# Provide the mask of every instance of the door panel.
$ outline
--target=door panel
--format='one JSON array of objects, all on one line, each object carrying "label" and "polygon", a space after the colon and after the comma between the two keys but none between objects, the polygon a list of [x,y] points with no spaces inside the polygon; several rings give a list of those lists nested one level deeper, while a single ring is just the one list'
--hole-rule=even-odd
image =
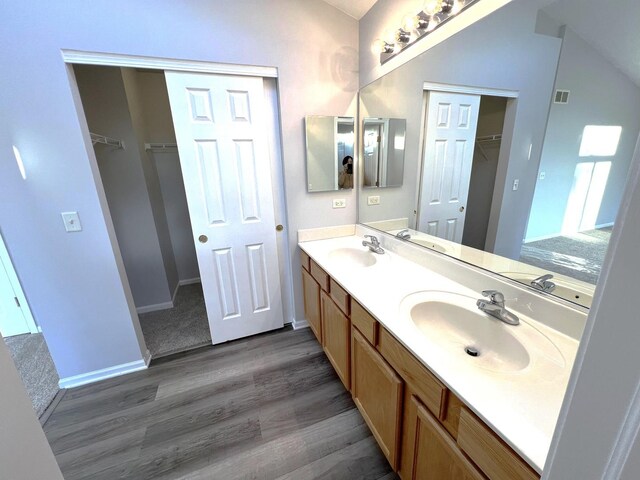
[{"label": "door panel", "polygon": [[8,274],[3,264],[2,260],[0,260],[0,333],[2,337],[6,337],[23,334],[30,333],[29,325],[19,304],[16,300],[17,297],[10,282]]},{"label": "door panel", "polygon": [[423,157],[423,171],[421,199],[419,208],[418,229],[426,233],[460,243],[462,238],[472,164],[480,101],[480,96],[475,95],[429,92],[425,123],[426,127]]},{"label": "door panel", "polygon": [[268,126],[261,78],[172,72],[166,71],[166,78],[182,170],[212,338],[214,344],[282,327],[283,318],[278,261],[269,151],[265,132]]}]

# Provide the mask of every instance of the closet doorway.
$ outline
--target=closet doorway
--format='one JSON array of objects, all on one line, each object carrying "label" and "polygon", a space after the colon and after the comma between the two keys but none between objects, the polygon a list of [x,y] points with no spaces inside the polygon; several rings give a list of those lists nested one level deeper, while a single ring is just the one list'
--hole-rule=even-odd
[{"label": "closet doorway", "polygon": [[[121,254],[128,281],[124,291],[129,290],[136,308],[145,342],[152,359],[281,327],[283,320],[275,224],[272,201],[270,159],[250,155],[259,152],[269,152],[265,142],[233,127],[233,122],[247,124],[261,119],[262,79],[256,78],[251,96],[238,77],[166,72],[167,77],[186,78],[186,84],[168,89],[164,70],[74,64],[73,69],[94,148],[100,179],[108,205],[105,218],[112,222],[117,242],[116,257]],[[244,227],[261,223],[264,228],[252,237]],[[195,78],[208,84],[195,87],[189,83]],[[224,109],[236,116],[224,120],[222,114]],[[226,137],[218,135],[220,127],[226,128]],[[222,89],[226,98],[215,96]],[[228,91],[238,95],[229,100]],[[220,80],[229,83],[221,89]]]}]

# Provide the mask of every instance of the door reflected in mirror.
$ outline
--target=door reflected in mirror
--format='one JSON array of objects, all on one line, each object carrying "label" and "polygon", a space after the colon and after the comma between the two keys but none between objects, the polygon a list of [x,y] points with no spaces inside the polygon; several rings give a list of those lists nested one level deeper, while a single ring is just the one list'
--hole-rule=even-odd
[{"label": "door reflected in mirror", "polygon": [[363,187],[370,188],[401,187],[403,182],[404,168],[404,156],[406,125],[406,120],[393,118],[365,118],[363,122]]},{"label": "door reflected in mirror", "polygon": [[[358,194],[358,221],[394,235],[407,228],[410,241],[508,277],[532,288],[589,307],[602,266],[640,130],[640,69],[630,48],[613,48],[616,38],[635,35],[640,23],[621,20],[632,16],[624,8],[610,14],[619,31],[595,32],[592,26],[600,22],[602,10],[575,0],[536,3],[525,0],[515,0],[360,90],[360,109],[364,130],[363,168],[365,172],[364,187]],[[370,187],[379,186],[380,142],[380,118],[405,118],[403,177],[398,188],[377,191],[376,202],[368,202]]]},{"label": "door reflected in mirror", "polygon": [[307,192],[322,192],[353,188],[354,148],[355,135],[354,130],[354,117],[317,116],[307,116],[305,121],[307,164]]}]

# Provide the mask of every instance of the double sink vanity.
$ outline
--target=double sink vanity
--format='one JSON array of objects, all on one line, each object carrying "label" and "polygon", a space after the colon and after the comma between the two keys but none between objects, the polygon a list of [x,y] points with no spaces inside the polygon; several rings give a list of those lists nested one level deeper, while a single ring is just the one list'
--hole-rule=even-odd
[{"label": "double sink vanity", "polygon": [[354,401],[392,467],[404,479],[536,479],[542,472],[586,318],[586,310],[559,299],[538,293],[497,275],[361,225],[299,231],[306,319],[346,388],[351,391]]}]

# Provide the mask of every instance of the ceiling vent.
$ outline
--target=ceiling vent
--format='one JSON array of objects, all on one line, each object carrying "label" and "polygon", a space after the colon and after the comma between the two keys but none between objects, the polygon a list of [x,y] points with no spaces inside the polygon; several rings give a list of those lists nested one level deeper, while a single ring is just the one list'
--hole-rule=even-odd
[{"label": "ceiling vent", "polygon": [[568,90],[556,90],[554,98],[554,103],[557,104],[568,104],[569,97],[570,91]]}]

